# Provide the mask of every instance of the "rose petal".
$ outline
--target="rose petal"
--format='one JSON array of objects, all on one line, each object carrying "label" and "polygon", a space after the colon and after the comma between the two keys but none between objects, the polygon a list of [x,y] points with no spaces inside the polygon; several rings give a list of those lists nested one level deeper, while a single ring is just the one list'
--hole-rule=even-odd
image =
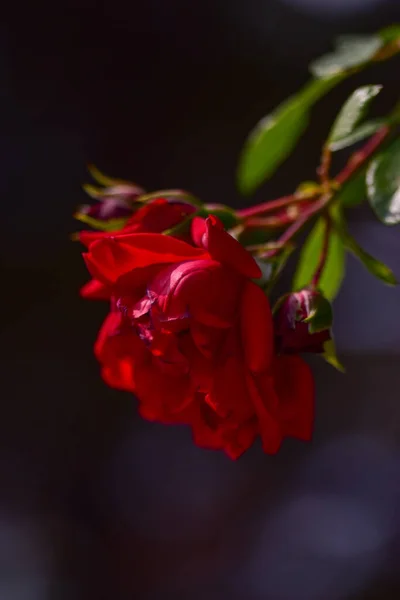
[{"label": "rose petal", "polygon": [[[275,416],[268,411],[265,403],[255,382],[252,374],[248,371],[246,379],[249,392],[258,420],[264,453],[275,454],[280,447],[282,440],[282,436],[280,424]],[[272,383],[269,392],[271,396],[275,394],[275,391]]]},{"label": "rose petal", "polygon": [[114,284],[119,277],[136,268],[142,268],[157,264],[181,262],[185,260],[209,258],[207,253],[184,242],[171,237],[160,234],[143,233],[106,237],[91,244],[89,252],[83,255],[88,268],[93,277],[107,284]]},{"label": "rose petal", "polygon": [[210,254],[212,258],[230,267],[246,277],[257,279],[261,277],[261,271],[251,254],[236,240],[227,232],[223,228],[219,220],[213,216],[209,216],[205,222],[206,230],[201,239],[202,245]]},{"label": "rose petal", "polygon": [[272,361],[274,339],[273,336],[273,322],[272,315],[268,299],[266,295],[257,285],[252,282],[248,281],[243,291],[241,313],[241,332],[246,364],[253,373],[257,373],[270,370]]},{"label": "rose petal", "polygon": [[97,300],[109,300],[111,296],[111,289],[107,286],[101,282],[95,279],[92,279],[83,286],[80,291],[80,294],[83,298]]},{"label": "rose petal", "polygon": [[230,327],[236,319],[241,281],[233,272],[225,268],[218,262],[209,259],[183,262],[179,264],[171,265],[161,270],[149,284],[146,293],[153,303],[156,317],[167,327],[169,321],[190,317],[208,326],[222,328]]},{"label": "rose petal", "polygon": [[135,388],[134,372],[137,366],[139,366],[143,359],[144,346],[142,349],[140,342],[134,333],[121,333],[121,314],[117,312],[110,312],[103,323],[95,343],[94,351],[96,356],[102,367],[102,377],[109,386],[116,389],[133,392]]},{"label": "rose petal", "polygon": [[78,233],[78,235],[79,241],[89,249],[90,245],[96,241],[100,240],[110,235],[111,234],[107,232],[97,231],[82,231]]},{"label": "rose petal", "polygon": [[191,224],[191,236],[193,241],[195,245],[202,248],[203,246],[203,237],[207,229],[206,224],[206,220],[200,217],[194,217]]},{"label": "rose petal", "polygon": [[273,370],[275,388],[279,397],[280,417],[283,434],[286,436],[296,437],[307,441],[311,439],[314,419],[314,383],[312,373],[310,368],[304,360],[298,356],[287,355],[281,356],[275,358]]}]

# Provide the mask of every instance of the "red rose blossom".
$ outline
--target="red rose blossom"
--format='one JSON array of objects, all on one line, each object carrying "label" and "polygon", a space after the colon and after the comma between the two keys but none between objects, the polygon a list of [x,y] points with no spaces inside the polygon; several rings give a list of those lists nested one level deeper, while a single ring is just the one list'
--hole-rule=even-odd
[{"label": "red rose blossom", "polygon": [[89,250],[84,256],[91,275],[106,290],[111,300],[111,310],[102,327],[95,346],[95,353],[102,366],[103,379],[112,387],[133,392],[139,400],[139,411],[144,418],[165,423],[185,423],[191,425],[195,443],[203,447],[224,450],[231,458],[238,458],[260,434],[265,452],[272,453],[277,451],[284,437],[291,436],[306,440],[310,439],[313,419],[313,380],[308,365],[298,356],[275,356],[272,314],[266,294],[251,280],[261,277],[260,270],[252,256],[226,232],[214,216],[205,221],[196,217],[193,223],[193,239],[197,247],[172,237],[155,233],[125,233],[101,238],[89,243]]},{"label": "red rose blossom", "polygon": [[[163,198],[159,198],[142,206],[129,218],[124,226],[120,231],[112,233],[99,231],[83,231],[78,234],[78,238],[84,245],[89,246],[92,242],[114,235],[121,233],[140,233],[144,232],[153,233],[160,233],[177,225],[190,215],[195,209],[195,207],[187,203],[175,201],[169,201]],[[110,288],[94,278],[81,288],[81,295],[86,298],[91,299],[109,299],[111,294]]]}]

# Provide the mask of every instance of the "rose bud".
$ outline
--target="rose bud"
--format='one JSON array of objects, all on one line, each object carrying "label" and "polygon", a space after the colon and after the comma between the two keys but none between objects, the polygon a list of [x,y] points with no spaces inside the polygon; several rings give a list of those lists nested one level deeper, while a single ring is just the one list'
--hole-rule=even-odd
[{"label": "rose bud", "polygon": [[324,353],[324,344],[331,339],[330,327],[332,322],[332,314],[329,302],[318,291],[307,289],[284,296],[274,316],[275,334],[276,345],[278,352],[289,354],[305,352],[318,353]]},{"label": "rose bud", "polygon": [[132,184],[119,184],[104,189],[100,191],[95,189],[90,186],[86,186],[87,192],[98,200],[97,204],[89,205],[83,205],[77,210],[76,218],[80,219],[84,215],[98,221],[108,221],[112,219],[117,219],[130,216],[134,211],[134,205],[138,197],[143,194],[143,190]]}]

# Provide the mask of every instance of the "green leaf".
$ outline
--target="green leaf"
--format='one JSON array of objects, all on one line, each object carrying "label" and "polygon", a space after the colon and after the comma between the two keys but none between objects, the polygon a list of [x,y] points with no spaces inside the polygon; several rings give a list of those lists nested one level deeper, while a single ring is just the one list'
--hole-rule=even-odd
[{"label": "green leaf", "polygon": [[387,27],[379,31],[378,34],[382,40],[386,43],[391,43],[395,42],[400,39],[400,24],[394,24],[392,25]]},{"label": "green leaf", "polygon": [[332,366],[344,374],[345,370],[344,367],[339,360],[337,356],[336,351],[335,344],[333,338],[325,342],[324,347],[324,352],[322,355],[325,360]]},{"label": "green leaf", "polygon": [[309,333],[316,333],[331,328],[333,320],[333,314],[330,302],[321,294],[316,293],[310,296],[309,316],[303,321],[309,323]]},{"label": "green leaf", "polygon": [[[325,223],[323,218],[319,218],[309,235],[302,249],[293,282],[293,289],[298,290],[308,286],[311,282],[316,269],[318,265],[319,258],[323,247],[325,230]],[[335,297],[339,289],[343,279],[345,270],[345,249],[342,239],[336,231],[332,229],[329,239],[329,244],[326,262],[318,286],[319,291],[328,299],[331,300]]]},{"label": "green leaf", "polygon": [[319,58],[310,64],[310,70],[314,76],[322,78],[329,77],[363,65],[372,59],[377,52],[384,44],[384,40],[378,35],[349,35],[339,37],[336,41],[335,51]]},{"label": "green leaf", "polygon": [[394,274],[390,268],[386,265],[372,256],[359,246],[355,239],[350,236],[348,236],[346,240],[346,246],[364,265],[369,272],[376,277],[385,283],[394,286],[398,283]]},{"label": "green leaf", "polygon": [[96,188],[98,187],[91,185],[93,184],[84,184],[82,187],[86,194],[93,199],[99,200],[99,199],[103,198],[104,194],[104,192],[102,188]]},{"label": "green leaf", "polygon": [[340,150],[355,144],[372,135],[378,131],[385,123],[384,120],[375,120],[373,121],[369,121],[362,124],[351,132],[350,134],[344,137],[337,141],[329,143],[329,148],[332,152]]},{"label": "green leaf", "polygon": [[349,208],[354,207],[360,204],[365,200],[367,195],[365,179],[366,169],[364,168],[359,171],[343,185],[341,189],[337,193],[335,199],[335,203],[345,208]]},{"label": "green leaf", "polygon": [[392,225],[400,223],[400,139],[398,139],[379,154],[371,161],[367,170],[366,178],[368,199],[374,211],[379,219],[386,225]]},{"label": "green leaf", "polygon": [[136,198],[136,202],[147,203],[155,199],[161,198],[170,199],[177,201],[184,202],[190,204],[194,206],[203,206],[203,203],[198,198],[191,194],[183,190],[177,189],[168,189],[164,190],[159,190],[154,192],[143,194]]},{"label": "green leaf", "polygon": [[122,184],[133,185],[132,183],[124,180],[110,177],[104,174],[93,164],[88,164],[88,170],[94,180],[101,185],[107,188]]},{"label": "green leaf", "polygon": [[126,223],[129,217],[120,218],[116,218],[110,219],[106,221],[96,219],[89,216],[85,214],[78,212],[74,214],[74,218],[79,221],[88,225],[94,229],[107,232],[118,231],[122,229]]},{"label": "green leaf", "polygon": [[395,275],[389,267],[377,259],[372,256],[362,248],[354,238],[348,231],[346,223],[338,210],[333,212],[332,216],[335,226],[341,237],[345,246],[352,254],[358,258],[370,273],[385,283],[392,286],[397,285],[397,281]]},{"label": "green leaf", "polygon": [[250,134],[245,144],[240,158],[238,172],[238,183],[240,191],[244,194],[249,194],[259,187],[261,183],[269,178],[292,151],[308,124],[309,118],[309,110],[314,103],[341,80],[342,75],[322,80],[312,80],[298,93],[277,107],[274,111],[259,122]]},{"label": "green leaf", "polygon": [[348,137],[353,133],[356,126],[364,116],[369,105],[372,100],[381,90],[383,86],[373,85],[361,87],[355,90],[343,105],[333,125],[327,140],[329,149],[333,149],[331,145],[339,142]]}]

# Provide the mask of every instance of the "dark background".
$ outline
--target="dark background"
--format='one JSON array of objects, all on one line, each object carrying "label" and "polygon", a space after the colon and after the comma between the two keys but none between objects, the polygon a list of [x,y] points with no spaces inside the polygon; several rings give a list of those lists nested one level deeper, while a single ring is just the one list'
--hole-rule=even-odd
[{"label": "dark background", "polygon": [[[188,430],[151,424],[138,419],[133,398],[103,386],[91,348],[106,306],[80,301],[77,290],[87,278],[78,247],[67,239],[76,226],[70,215],[85,198],[80,185],[87,181],[86,164],[91,161],[108,174],[131,179],[146,188],[184,187],[210,202],[243,203],[235,189],[234,174],[243,139],[257,120],[307,80],[307,63],[329,49],[336,34],[373,31],[400,19],[398,0],[204,0],[147,0],[143,2],[64,0],[57,2],[7,3],[0,18],[1,136],[1,255],[0,600],[163,600],[277,600],[400,599],[399,563],[400,517],[399,291],[384,288],[350,258],[345,284],[336,304],[336,341],[348,372],[345,377],[315,360],[318,410],[313,444],[287,440],[276,457],[264,456],[258,443],[235,464],[221,454],[194,448]],[[293,156],[256,197],[261,200],[291,192],[300,180],[313,178],[320,144],[338,108],[357,83],[384,83],[377,110],[385,110],[397,98],[399,61],[376,68],[335,90],[314,109],[312,127]],[[400,229],[383,229],[365,208],[352,215],[352,229],[364,246],[400,274]]]}]

